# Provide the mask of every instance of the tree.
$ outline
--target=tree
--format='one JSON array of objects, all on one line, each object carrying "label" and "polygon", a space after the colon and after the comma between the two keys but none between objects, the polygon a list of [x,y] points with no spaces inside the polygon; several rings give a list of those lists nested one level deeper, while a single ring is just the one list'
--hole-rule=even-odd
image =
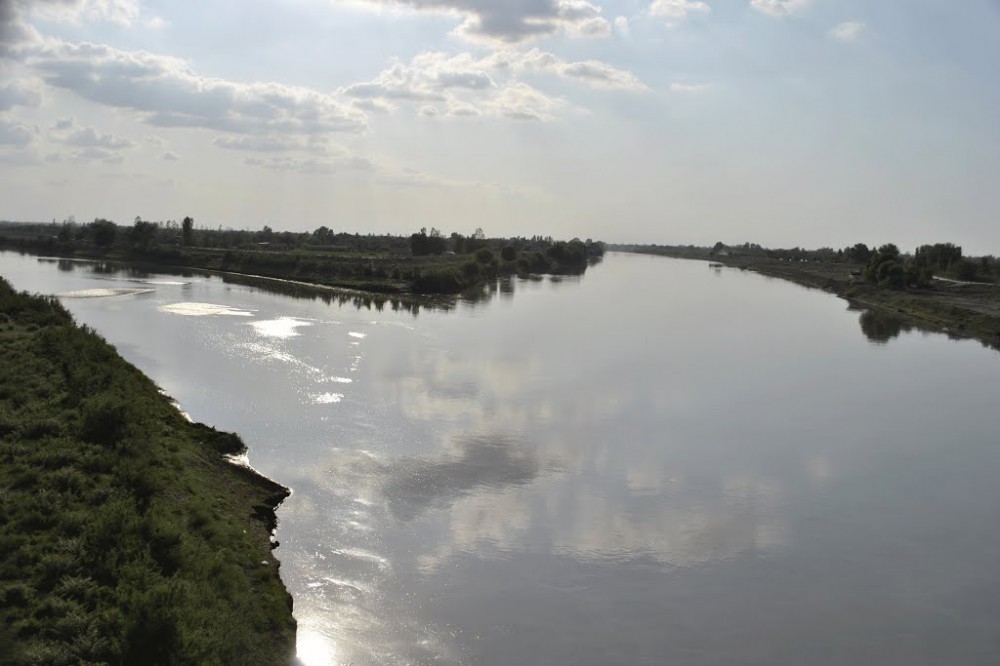
[{"label": "tree", "polygon": [[183,218],[182,225],[182,243],[186,246],[192,244],[193,238],[193,227],[194,221],[190,216]]},{"label": "tree", "polygon": [[100,218],[96,218],[92,223],[88,225],[88,234],[97,246],[106,248],[113,244],[117,235],[117,226],[112,222],[108,220]]},{"label": "tree", "polygon": [[130,240],[133,248],[142,251],[148,250],[158,230],[157,224],[150,221],[145,221],[137,216],[133,226],[130,230]]},{"label": "tree", "polygon": [[410,238],[410,245],[413,256],[434,255],[439,255],[445,252],[447,248],[447,241],[436,229],[432,229],[432,235],[428,236],[426,232],[426,228],[422,228],[419,233],[412,234]]},{"label": "tree", "polygon": [[844,253],[849,263],[855,263],[864,264],[868,262],[871,256],[872,252],[865,243],[858,243],[853,246],[845,249]]}]

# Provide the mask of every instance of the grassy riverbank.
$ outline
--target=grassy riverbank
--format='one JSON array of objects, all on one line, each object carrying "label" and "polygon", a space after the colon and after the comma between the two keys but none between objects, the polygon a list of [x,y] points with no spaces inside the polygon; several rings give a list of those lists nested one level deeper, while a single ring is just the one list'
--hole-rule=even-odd
[{"label": "grassy riverbank", "polygon": [[955,337],[976,339],[989,346],[1000,347],[1000,285],[960,283],[935,280],[926,288],[888,289],[860,282],[851,273],[860,271],[864,267],[847,264],[827,264],[815,262],[794,263],[769,260],[745,261],[722,258],[715,261],[833,293],[857,305],[884,309],[911,318],[923,327],[938,330]]},{"label": "grassy riverbank", "polygon": [[622,250],[709,261],[744,270],[751,270],[767,276],[787,280],[804,286],[823,290],[846,299],[855,305],[886,310],[908,318],[919,327],[943,332],[953,337],[976,339],[988,346],[1000,348],[1000,285],[985,283],[967,283],[933,279],[926,286],[891,289],[868,283],[862,280],[866,265],[852,262],[794,261],[752,256],[711,253],[709,248],[697,248],[700,253],[682,247],[677,253],[656,248],[656,252],[642,252],[641,248],[621,248]]},{"label": "grassy riverbank", "polygon": [[554,241],[550,238],[486,238],[481,231],[471,238],[454,234],[446,238],[433,229],[430,236],[424,230],[411,236],[335,234],[324,227],[310,233],[237,230],[179,229],[171,223],[156,223],[138,220],[130,227],[120,227],[104,219],[86,225],[0,222],[0,248],[52,256],[119,261],[165,267],[195,269],[260,276],[389,295],[422,294],[455,294],[482,288],[502,276],[534,274],[581,274],[603,255],[604,244],[587,240]]},{"label": "grassy riverbank", "polygon": [[270,545],[275,506],[287,495],[287,489],[248,470],[223,461],[223,454],[245,450],[238,437],[187,421],[156,386],[92,331],[74,324],[68,312],[54,299],[17,293],[0,278],[0,638],[0,662],[18,664],[126,663],[131,664],[287,664],[293,654],[295,629],[290,598],[280,580]]}]

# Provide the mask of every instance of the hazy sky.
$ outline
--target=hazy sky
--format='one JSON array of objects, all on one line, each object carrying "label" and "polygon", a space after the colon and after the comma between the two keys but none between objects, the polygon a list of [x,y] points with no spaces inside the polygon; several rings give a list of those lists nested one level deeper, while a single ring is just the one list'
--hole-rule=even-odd
[{"label": "hazy sky", "polygon": [[199,225],[308,230],[324,225],[339,231],[408,233],[422,226],[467,233],[480,226],[490,235],[542,235],[663,243],[757,242],[777,246],[896,242],[906,250],[925,242],[954,241],[977,253],[1000,253],[1000,0],[373,0],[0,0],[0,218],[22,220],[107,217],[125,225],[138,215],[155,221],[193,216]]}]

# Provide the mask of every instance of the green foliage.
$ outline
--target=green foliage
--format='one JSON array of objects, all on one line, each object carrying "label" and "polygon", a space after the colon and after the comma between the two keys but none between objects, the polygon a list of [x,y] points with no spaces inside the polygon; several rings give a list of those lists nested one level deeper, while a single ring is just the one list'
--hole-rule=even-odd
[{"label": "green foliage", "polygon": [[280,581],[268,541],[274,519],[271,509],[288,492],[276,484],[221,460],[221,452],[241,452],[244,446],[236,436],[187,422],[149,380],[122,359],[92,331],[74,325],[69,314],[54,300],[16,293],[0,279],[0,311],[6,327],[0,353],[0,519],[0,662],[7,664],[82,664],[86,663],[159,664],[267,664],[288,662],[295,636],[289,598]]},{"label": "green foliage", "polygon": [[[517,272],[579,274],[604,254],[604,243],[589,241],[554,242],[550,237],[488,239],[480,228],[467,237],[453,232],[448,238],[435,228],[406,236],[348,234],[322,226],[310,233],[279,232],[267,227],[260,231],[221,229],[194,229],[194,219],[185,216],[179,228],[175,222],[156,223],[138,218],[126,233],[118,234],[114,224],[106,220],[94,220],[83,239],[55,224],[0,224],[0,246],[49,254],[88,256],[229,272],[386,293],[456,293],[484,285],[495,278]],[[464,267],[470,260],[480,262],[478,273],[471,273]]]},{"label": "green foliage", "polygon": [[97,218],[88,226],[87,233],[95,245],[104,248],[110,247],[114,242],[117,236],[117,226],[111,221],[101,218]]},{"label": "green foliage", "polygon": [[410,246],[413,256],[441,255],[447,250],[447,241],[436,229],[432,229],[430,235],[427,234],[426,229],[421,229],[419,233],[415,233],[410,236]]},{"label": "green foliage", "polygon": [[194,219],[187,215],[182,222],[182,238],[184,246],[188,246],[193,243],[194,233]]}]

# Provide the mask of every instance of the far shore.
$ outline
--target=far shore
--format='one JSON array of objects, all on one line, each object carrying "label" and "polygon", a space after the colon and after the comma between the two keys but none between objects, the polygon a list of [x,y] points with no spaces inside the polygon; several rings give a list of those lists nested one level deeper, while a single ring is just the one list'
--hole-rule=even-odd
[{"label": "far shore", "polygon": [[753,271],[766,276],[785,280],[810,288],[818,289],[837,295],[855,306],[885,310],[908,319],[919,327],[940,332],[954,338],[977,340],[986,346],[1000,349],[1000,286],[994,284],[935,279],[929,287],[897,290],[881,288],[864,282],[859,278],[865,266],[854,263],[834,263],[811,261],[785,261],[759,257],[734,256],[688,257],[659,253],[665,256],[721,264],[727,267]]}]

